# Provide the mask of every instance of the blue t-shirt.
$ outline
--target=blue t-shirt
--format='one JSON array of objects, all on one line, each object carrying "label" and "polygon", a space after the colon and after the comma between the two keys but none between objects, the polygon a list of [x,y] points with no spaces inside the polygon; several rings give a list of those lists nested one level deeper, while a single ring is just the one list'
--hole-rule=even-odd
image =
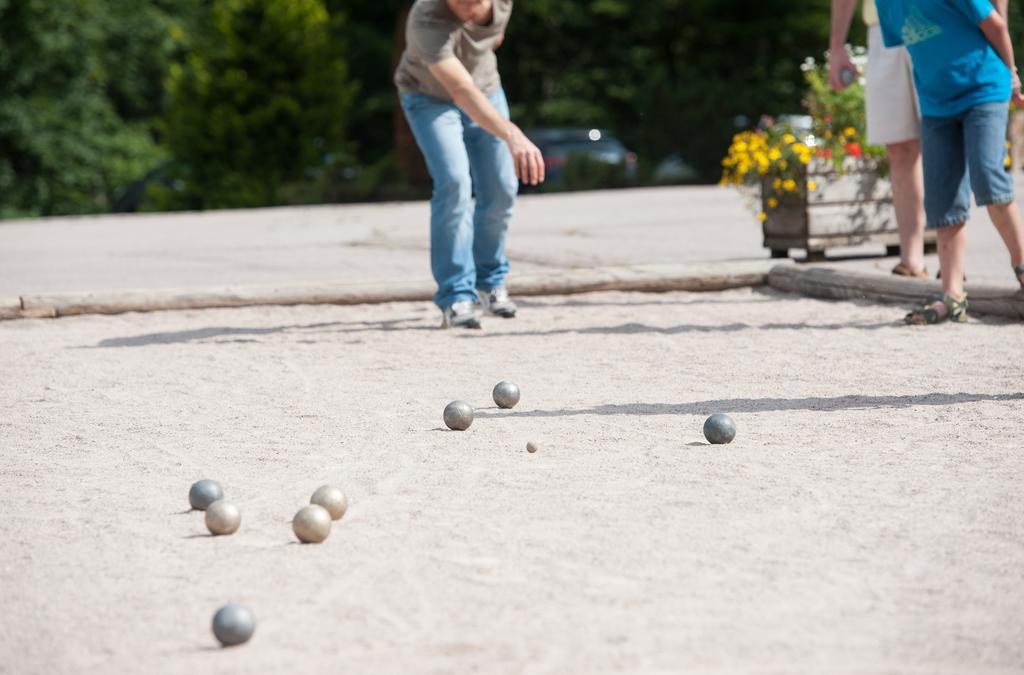
[{"label": "blue t-shirt", "polygon": [[1010,71],[981,31],[979,24],[995,10],[991,0],[876,0],[885,46],[906,45],[912,58],[915,84],[918,92],[922,114],[931,117],[955,116],[981,104],[1010,101],[1012,78]]}]

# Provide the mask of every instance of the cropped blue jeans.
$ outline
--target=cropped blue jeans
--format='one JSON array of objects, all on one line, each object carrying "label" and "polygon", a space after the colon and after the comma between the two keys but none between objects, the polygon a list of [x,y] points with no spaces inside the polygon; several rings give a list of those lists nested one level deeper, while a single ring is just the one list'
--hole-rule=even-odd
[{"label": "cropped blue jeans", "polygon": [[928,230],[963,224],[968,220],[971,190],[979,207],[1013,202],[1015,197],[1012,176],[1003,165],[1007,154],[1006,141],[1009,107],[1007,102],[979,104],[953,117],[923,117],[921,125],[921,147],[925,189],[924,202]]},{"label": "cropped blue jeans", "polygon": [[[401,105],[424,158],[433,181],[430,230],[431,268],[437,286],[434,301],[442,309],[462,300],[477,301],[477,289],[489,291],[503,286],[510,266],[505,254],[506,237],[518,188],[512,157],[506,144],[476,124],[452,102],[417,93],[401,93]],[[509,110],[504,92],[500,89],[488,97],[496,109],[508,120]]]}]

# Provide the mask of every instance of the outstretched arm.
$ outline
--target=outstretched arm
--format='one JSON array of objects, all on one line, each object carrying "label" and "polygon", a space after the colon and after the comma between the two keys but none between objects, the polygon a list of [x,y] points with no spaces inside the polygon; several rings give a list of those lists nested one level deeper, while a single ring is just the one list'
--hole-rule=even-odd
[{"label": "outstretched arm", "polygon": [[449,57],[429,66],[430,71],[442,85],[459,108],[481,127],[496,137],[506,142],[512,154],[517,176],[524,184],[535,185],[544,181],[544,164],[541,152],[525,135],[518,127],[499,113],[480,89],[474,83],[470,74],[457,58]]},{"label": "outstretched arm", "polygon": [[1000,57],[1012,72],[1012,101],[1019,104],[1024,102],[1024,97],[1021,92],[1021,82],[1015,64],[1015,60],[1012,42],[1009,34],[1007,22],[998,11],[993,11],[989,16],[980,22],[980,28],[987,39]]},{"label": "outstretched arm", "polygon": [[850,59],[845,46],[856,4],[856,0],[831,0],[831,27],[829,53],[829,76],[830,86],[837,91],[845,89],[849,84],[842,81],[841,74],[842,70],[848,69],[854,73],[859,72]]}]

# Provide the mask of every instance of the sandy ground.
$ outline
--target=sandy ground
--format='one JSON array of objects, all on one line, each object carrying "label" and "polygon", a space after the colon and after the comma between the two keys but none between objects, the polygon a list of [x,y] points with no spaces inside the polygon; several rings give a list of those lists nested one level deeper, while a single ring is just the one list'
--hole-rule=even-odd
[{"label": "sandy ground", "polygon": [[[517,321],[491,321],[482,332],[443,332],[430,305],[272,308],[0,322],[0,672],[7,673],[846,673],[1024,673],[1024,456],[1021,452],[1023,325],[990,321],[917,329],[899,325],[899,308],[812,300],[749,290],[701,295],[602,294],[529,300]],[[353,505],[323,545],[295,544],[288,521],[316,487],[327,481],[344,488]],[[201,477],[217,478],[243,513],[242,529],[230,538],[207,537],[199,514],[186,512],[188,485]],[[260,620],[255,637],[243,648],[217,649],[208,626],[215,608],[229,600],[248,604]],[[707,413],[730,412],[741,430],[732,446],[707,446],[699,431]],[[465,433],[441,430],[441,410],[455,397],[479,405],[476,423]],[[524,399],[511,413],[492,407],[489,389],[502,378],[520,383]],[[524,451],[528,439],[542,444],[536,455]]]}]

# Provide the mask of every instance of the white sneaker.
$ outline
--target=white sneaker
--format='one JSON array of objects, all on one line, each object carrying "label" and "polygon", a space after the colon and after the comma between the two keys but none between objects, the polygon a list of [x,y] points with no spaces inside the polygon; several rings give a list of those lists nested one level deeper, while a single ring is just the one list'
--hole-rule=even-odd
[{"label": "white sneaker", "polygon": [[507,290],[504,286],[490,291],[486,291],[478,290],[478,292],[482,309],[492,315],[504,318],[514,318],[518,308],[510,298]]},{"label": "white sneaker", "polygon": [[468,300],[464,300],[453,303],[450,307],[443,310],[443,328],[462,328],[477,329],[481,328],[481,324],[479,315],[473,302]]}]

